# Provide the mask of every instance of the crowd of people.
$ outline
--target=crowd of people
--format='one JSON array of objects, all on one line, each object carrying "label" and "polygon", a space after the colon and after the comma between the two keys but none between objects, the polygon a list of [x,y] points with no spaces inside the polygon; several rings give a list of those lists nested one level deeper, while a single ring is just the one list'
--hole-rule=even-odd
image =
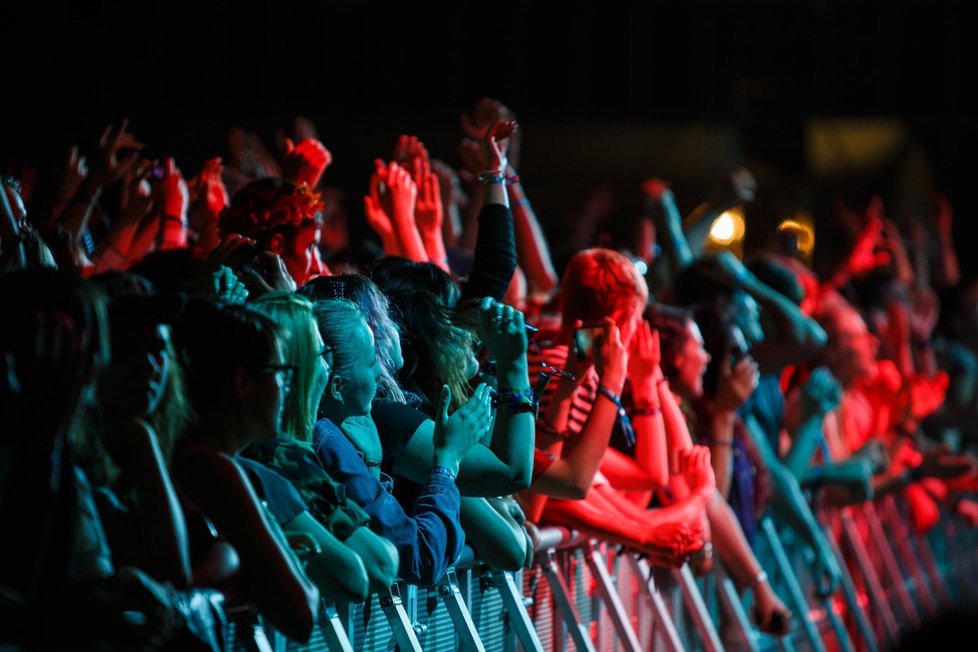
[{"label": "crowd of people", "polygon": [[299,119],[275,156],[250,131],[231,131],[228,157],[210,159],[189,179],[172,159],[150,160],[126,121],[106,128],[93,152],[72,148],[55,178],[3,176],[0,197],[0,415],[0,508],[9,550],[0,563],[0,640],[28,648],[78,645],[220,649],[225,612],[249,604],[276,630],[296,642],[309,639],[321,604],[359,602],[401,580],[428,587],[439,581],[469,545],[484,564],[510,571],[532,565],[540,526],[561,526],[625,547],[664,567],[707,572],[718,556],[741,592],[750,593],[758,629],[778,635],[797,619],[773,589],[753,550],[760,517],[771,511],[810,549],[820,592],[834,592],[842,573],[817,511],[895,492],[907,497],[916,530],[928,531],[944,513],[978,525],[978,475],[972,448],[978,436],[978,280],[961,278],[951,235],[952,208],[938,196],[931,215],[909,218],[901,228],[886,218],[882,201],[837,210],[853,237],[831,274],[815,275],[784,233],[778,249],[752,251],[745,260],[708,242],[708,228],[723,211],[751,202],[757,186],[750,171],[734,170],[715,194],[684,219],[668,183],[654,177],[643,184],[634,211],[558,265],[518,174],[520,132],[511,109],[485,98],[463,117],[457,169],[435,159],[415,136],[401,136],[389,161],[375,161],[362,211],[380,246],[350,242],[348,218],[326,181],[332,157],[309,120]]}]

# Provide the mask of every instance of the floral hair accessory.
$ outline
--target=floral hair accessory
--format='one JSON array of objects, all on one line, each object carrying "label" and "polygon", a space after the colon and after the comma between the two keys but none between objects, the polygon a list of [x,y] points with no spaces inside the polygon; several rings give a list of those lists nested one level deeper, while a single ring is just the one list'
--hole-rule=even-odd
[{"label": "floral hair accessory", "polygon": [[285,227],[297,227],[308,221],[317,220],[325,205],[319,193],[313,190],[305,183],[297,185],[279,180],[268,179],[250,183],[235,194],[230,206],[222,214],[220,220],[222,234],[238,233],[248,237],[253,237]]}]

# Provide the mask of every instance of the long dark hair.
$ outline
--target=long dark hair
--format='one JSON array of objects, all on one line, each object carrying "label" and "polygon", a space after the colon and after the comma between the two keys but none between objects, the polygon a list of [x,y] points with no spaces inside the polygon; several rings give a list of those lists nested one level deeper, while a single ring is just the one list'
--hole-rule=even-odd
[{"label": "long dark hair", "polygon": [[371,277],[389,299],[392,307],[391,313],[401,330],[402,346],[405,363],[397,378],[403,389],[422,395],[427,410],[434,405],[443,385],[447,383],[452,391],[453,407],[457,407],[468,398],[470,391],[465,371],[475,342],[474,334],[455,325],[454,310],[460,295],[458,287],[446,272],[431,263],[418,263],[399,258],[384,258],[370,270]]}]

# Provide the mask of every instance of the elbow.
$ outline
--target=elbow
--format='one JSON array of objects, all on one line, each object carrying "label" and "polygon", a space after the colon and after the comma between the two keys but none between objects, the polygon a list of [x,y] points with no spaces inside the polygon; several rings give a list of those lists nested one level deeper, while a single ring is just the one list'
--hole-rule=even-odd
[{"label": "elbow", "polygon": [[569,485],[568,488],[567,494],[565,498],[573,500],[583,500],[587,497],[591,487],[591,482],[585,483],[576,481]]},{"label": "elbow", "polygon": [[274,626],[288,638],[301,643],[305,643],[309,641],[316,622],[319,605],[319,591],[314,586],[310,586],[304,593],[304,604],[299,608],[283,610],[276,618],[269,618]]}]

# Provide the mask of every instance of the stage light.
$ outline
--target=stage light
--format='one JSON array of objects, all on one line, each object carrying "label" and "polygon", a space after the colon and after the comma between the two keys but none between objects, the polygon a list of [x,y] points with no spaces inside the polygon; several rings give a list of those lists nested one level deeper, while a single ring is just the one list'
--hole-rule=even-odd
[{"label": "stage light", "polygon": [[743,238],[745,229],[745,225],[743,216],[739,210],[734,209],[723,213],[715,219],[710,229],[708,237],[714,244],[726,247]]}]

